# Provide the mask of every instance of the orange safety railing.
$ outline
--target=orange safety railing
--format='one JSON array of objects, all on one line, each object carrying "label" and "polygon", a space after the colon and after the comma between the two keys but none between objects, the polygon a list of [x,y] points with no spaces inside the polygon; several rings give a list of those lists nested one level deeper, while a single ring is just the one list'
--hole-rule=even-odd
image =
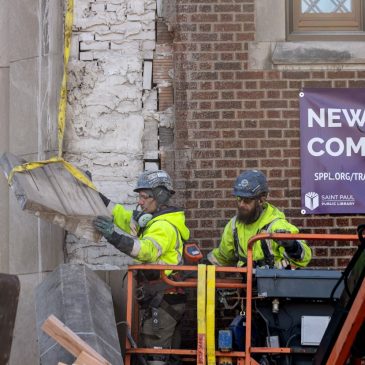
[{"label": "orange safety railing", "polygon": [[[216,267],[216,272],[233,273],[246,273],[246,285],[242,281],[228,280],[216,280],[216,288],[246,288],[246,325],[245,348],[244,352],[239,351],[225,352],[216,351],[216,357],[227,356],[237,359],[237,365],[260,365],[250,356],[255,353],[265,353],[269,354],[282,353],[291,353],[291,348],[255,347],[251,347],[252,311],[253,261],[253,254],[252,249],[255,242],[263,239],[286,240],[326,241],[358,241],[358,235],[340,234],[305,234],[277,233],[262,233],[251,238],[248,243],[247,258],[247,267],[238,268],[236,267]],[[159,265],[148,264],[141,264],[128,266],[128,275],[126,321],[129,327],[133,329],[133,307],[134,303],[133,270],[156,270],[157,268],[162,271],[166,270],[183,271],[197,271],[198,267],[194,266]],[[198,349],[170,349],[132,348],[131,344],[126,338],[125,365],[131,365],[131,356],[134,354],[168,354],[183,355],[193,357],[197,357]],[[172,286],[181,287],[193,288],[197,287],[197,280],[191,279],[179,282],[171,280],[167,277],[162,275],[163,280]]]}]

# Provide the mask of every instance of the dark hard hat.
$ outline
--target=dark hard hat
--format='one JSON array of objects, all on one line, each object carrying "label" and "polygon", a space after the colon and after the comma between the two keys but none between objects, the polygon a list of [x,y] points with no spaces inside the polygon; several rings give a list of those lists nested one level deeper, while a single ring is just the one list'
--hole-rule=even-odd
[{"label": "dark hard hat", "polygon": [[233,191],[233,195],[242,197],[247,198],[256,198],[264,193],[268,193],[268,186],[267,182],[266,177],[261,171],[257,170],[249,170],[240,174],[237,178],[234,185]]},{"label": "dark hard hat", "polygon": [[136,192],[141,191],[139,190],[153,189],[157,187],[163,187],[168,190],[172,194],[176,193],[175,192],[172,185],[172,181],[170,177],[165,170],[155,170],[153,171],[146,171],[142,173],[138,179],[136,188],[133,190]]}]

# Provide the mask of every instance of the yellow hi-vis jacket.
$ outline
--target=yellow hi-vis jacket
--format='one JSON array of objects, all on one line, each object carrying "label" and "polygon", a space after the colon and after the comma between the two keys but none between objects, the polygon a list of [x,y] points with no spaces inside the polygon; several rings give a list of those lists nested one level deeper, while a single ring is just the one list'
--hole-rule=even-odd
[{"label": "yellow hi-vis jacket", "polygon": [[[224,230],[221,240],[220,245],[208,254],[208,258],[212,263],[222,266],[245,266],[246,264],[248,242],[250,238],[260,233],[273,233],[278,230],[285,230],[292,233],[299,233],[298,228],[288,222],[285,217],[284,213],[269,203],[265,203],[263,211],[258,220],[250,224],[245,224],[239,221],[236,216],[229,221]],[[271,255],[273,255],[275,268],[284,268],[289,264],[299,267],[303,267],[307,266],[311,259],[312,254],[310,248],[304,240],[298,241],[302,248],[302,253],[300,258],[295,260],[288,256],[283,247],[279,246],[277,242],[273,240],[266,240]],[[253,248],[253,260],[260,266],[265,266],[260,264],[266,259],[260,241],[255,241]],[[235,229],[237,230],[238,244],[236,249],[234,234]]]},{"label": "yellow hi-vis jacket", "polygon": [[[177,265],[182,264],[183,242],[189,239],[190,232],[185,223],[185,213],[177,208],[170,207],[165,210],[160,212],[148,222],[144,229],[139,229],[138,237],[134,237],[134,245],[130,256],[141,262],[154,264]],[[114,223],[122,230],[129,234],[131,233],[131,229],[132,211],[127,210],[120,204],[116,204],[113,209]]]}]

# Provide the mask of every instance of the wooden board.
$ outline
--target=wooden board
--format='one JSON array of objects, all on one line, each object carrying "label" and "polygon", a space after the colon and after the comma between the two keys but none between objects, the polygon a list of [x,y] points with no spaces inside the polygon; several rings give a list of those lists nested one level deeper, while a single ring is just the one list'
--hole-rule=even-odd
[{"label": "wooden board", "polygon": [[[80,238],[84,238],[97,243],[101,237],[100,233],[95,230],[92,224],[92,220],[98,215],[106,215],[110,216],[110,213],[99,196],[98,192],[88,187],[72,176],[70,172],[66,170],[62,163],[52,163],[33,170],[20,173],[15,173],[11,187],[21,208],[28,211],[45,220],[58,225]],[[0,159],[0,168],[3,172],[6,178],[14,167],[27,162],[10,153],[5,153]]]},{"label": "wooden board", "polygon": [[[90,358],[94,359],[94,364],[97,365],[111,365],[111,364],[77,335],[53,315],[51,315],[44,323],[42,327],[43,331],[47,333],[50,336],[64,348],[81,361],[75,363],[79,364],[85,364],[85,358],[90,359]],[[81,360],[78,358],[81,354]],[[80,362],[83,360],[84,362]]]}]

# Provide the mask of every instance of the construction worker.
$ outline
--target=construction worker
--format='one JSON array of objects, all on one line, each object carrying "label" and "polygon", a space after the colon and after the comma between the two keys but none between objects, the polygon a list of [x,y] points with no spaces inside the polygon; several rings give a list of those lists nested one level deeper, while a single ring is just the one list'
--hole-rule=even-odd
[{"label": "construction worker", "polygon": [[[133,191],[139,193],[137,209],[133,211],[128,211],[120,204],[115,204],[112,210],[113,218],[102,216],[98,216],[94,221],[95,228],[102,233],[109,243],[124,253],[142,263],[151,264],[178,265],[182,264],[183,244],[189,237],[190,233],[185,223],[185,216],[182,210],[168,205],[170,198],[174,193],[170,176],[163,170],[142,172]],[[155,348],[180,348],[179,324],[185,311],[186,295],[183,290],[168,286],[160,278],[160,270],[142,270],[137,273],[139,284],[136,295],[142,311],[142,322],[140,334],[142,347]],[[178,364],[179,360],[173,356],[155,355],[149,358],[147,362],[152,365]],[[178,274],[167,269],[164,273],[174,280]],[[102,196],[106,205],[110,204],[109,200]],[[114,224],[121,229],[117,233]]]},{"label": "construction worker", "polygon": [[[256,170],[249,170],[242,173],[237,177],[233,189],[233,194],[236,198],[238,210],[237,215],[231,219],[225,227],[219,246],[211,251],[207,256],[208,262],[216,265],[225,266],[245,266],[247,257],[247,248],[249,239],[255,235],[261,233],[298,233],[298,229],[287,221],[283,212],[274,206],[267,202],[267,196],[269,191],[266,176],[260,171]],[[311,250],[304,240],[287,240],[283,241],[265,240],[254,243],[253,250],[253,258],[255,266],[273,268],[305,267],[311,259]]]}]

